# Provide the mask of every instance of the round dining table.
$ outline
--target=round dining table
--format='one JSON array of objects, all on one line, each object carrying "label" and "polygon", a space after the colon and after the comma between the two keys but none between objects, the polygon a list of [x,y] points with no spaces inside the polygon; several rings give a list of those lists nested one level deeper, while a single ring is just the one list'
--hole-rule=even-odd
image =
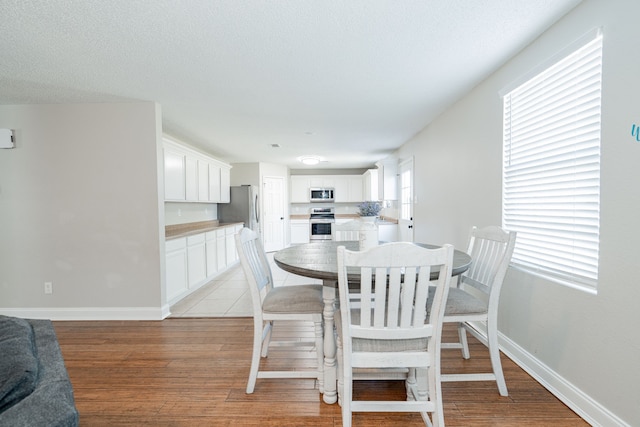
[{"label": "round dining table", "polygon": [[[359,250],[359,241],[321,241],[292,246],[278,251],[274,255],[274,260],[277,266],[290,273],[316,279],[322,280],[324,309],[323,313],[324,325],[324,370],[323,399],[325,403],[332,404],[337,402],[336,380],[337,376],[336,363],[336,344],[333,329],[338,275],[337,270],[337,246],[344,246],[350,250]],[[466,271],[471,265],[471,257],[466,253],[455,249],[452,268],[452,276],[456,276]],[[437,248],[440,246],[421,243],[413,243],[419,246],[427,248]],[[356,274],[354,270],[353,276],[348,273],[350,278],[356,279]]]}]

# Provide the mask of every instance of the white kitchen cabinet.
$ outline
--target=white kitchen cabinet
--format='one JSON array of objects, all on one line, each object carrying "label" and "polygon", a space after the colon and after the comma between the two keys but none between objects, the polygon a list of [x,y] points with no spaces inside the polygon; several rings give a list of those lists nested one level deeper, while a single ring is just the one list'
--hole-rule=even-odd
[{"label": "white kitchen cabinet", "polygon": [[169,140],[165,139],[164,143],[165,201],[171,201],[216,203],[228,203],[230,199],[230,172],[231,166],[191,149]]},{"label": "white kitchen cabinet", "polygon": [[209,202],[209,164],[206,160],[198,159],[197,162],[198,184],[197,188],[198,194],[198,201],[203,202]]},{"label": "white kitchen cabinet", "polygon": [[397,224],[382,224],[378,223],[378,240],[388,242],[393,242],[397,241]]},{"label": "white kitchen cabinet", "polygon": [[235,234],[241,230],[242,226],[236,226],[232,227],[225,228],[226,248],[226,259],[227,265],[230,265],[238,260],[238,256],[237,254],[235,240]]},{"label": "white kitchen cabinet", "polygon": [[198,181],[197,160],[196,158],[188,155],[186,157],[185,177],[186,185],[186,202],[193,202],[198,201]]},{"label": "white kitchen cabinet", "polygon": [[222,270],[226,268],[227,264],[226,257],[226,238],[225,229],[217,229],[216,232],[216,247],[217,255],[216,253],[217,260],[217,264],[218,270]]},{"label": "white kitchen cabinet", "polygon": [[230,203],[230,168],[222,167],[220,173],[220,184],[221,192],[220,203]]},{"label": "white kitchen cabinet", "polygon": [[335,203],[342,203],[363,202],[363,183],[362,176],[358,175],[345,175],[343,176],[335,176],[334,180],[335,184]]},{"label": "white kitchen cabinet", "polygon": [[290,199],[291,203],[309,203],[310,194],[309,190],[311,186],[309,177],[302,175],[292,175],[290,178]]},{"label": "white kitchen cabinet", "polygon": [[189,288],[193,288],[202,284],[207,277],[206,266],[206,256],[205,233],[199,234],[187,237],[187,254],[188,280]]},{"label": "white kitchen cabinet", "polygon": [[362,176],[358,175],[292,175],[290,178],[290,203],[309,203],[309,192],[310,188],[333,188],[335,191],[335,203],[361,202],[363,199],[363,185]]},{"label": "white kitchen cabinet", "polygon": [[206,260],[206,270],[207,278],[211,278],[216,275],[218,271],[217,252],[217,240],[216,231],[210,231],[205,233]]},{"label": "white kitchen cabinet", "polygon": [[167,241],[165,245],[166,259],[166,295],[167,301],[171,301],[179,297],[186,292],[188,288],[187,275],[187,249],[186,238],[180,238]]},{"label": "white kitchen cabinet", "polygon": [[221,201],[221,167],[210,162],[208,166],[209,170],[208,176],[209,180],[209,201],[218,203],[217,202]]},{"label": "white kitchen cabinet", "polygon": [[298,244],[309,243],[310,239],[310,224],[309,220],[290,220],[290,236],[291,244]]},{"label": "white kitchen cabinet", "polygon": [[381,200],[378,189],[378,169],[371,169],[366,171],[363,175],[363,200],[370,200],[372,201]]},{"label": "white kitchen cabinet", "polygon": [[185,186],[185,161],[186,157],[184,153],[169,148],[165,148],[164,153],[164,165],[165,175],[164,179],[165,193],[165,200],[176,201],[186,201]]},{"label": "white kitchen cabinet", "polygon": [[379,196],[378,200],[397,200],[397,180],[398,168],[397,159],[392,157],[393,158],[387,158],[375,164],[378,166],[378,177],[379,181],[378,188]]}]

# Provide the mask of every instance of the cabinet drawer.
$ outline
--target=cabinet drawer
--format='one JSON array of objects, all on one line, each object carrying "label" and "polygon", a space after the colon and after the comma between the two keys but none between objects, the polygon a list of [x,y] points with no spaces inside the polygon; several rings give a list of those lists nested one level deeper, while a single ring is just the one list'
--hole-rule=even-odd
[{"label": "cabinet drawer", "polygon": [[217,235],[215,230],[204,233],[206,234],[205,235],[205,240],[208,241],[216,239]]},{"label": "cabinet drawer", "polygon": [[230,227],[225,228],[225,231],[226,235],[232,235],[236,233],[236,231],[235,227],[232,226]]},{"label": "cabinet drawer", "polygon": [[187,238],[184,237],[180,238],[169,240],[165,242],[165,248],[166,252],[181,250],[185,249],[186,247],[186,239]]},{"label": "cabinet drawer", "polygon": [[190,245],[200,244],[204,243],[205,239],[205,233],[195,235],[187,237],[187,245],[192,246]]}]

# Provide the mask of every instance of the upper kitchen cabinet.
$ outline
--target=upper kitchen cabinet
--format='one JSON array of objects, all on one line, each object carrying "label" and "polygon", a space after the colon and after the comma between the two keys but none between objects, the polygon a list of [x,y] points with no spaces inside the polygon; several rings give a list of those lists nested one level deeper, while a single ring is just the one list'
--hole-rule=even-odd
[{"label": "upper kitchen cabinet", "polygon": [[310,203],[310,194],[309,190],[311,186],[309,176],[303,175],[292,175],[290,178],[290,199],[291,203]]},{"label": "upper kitchen cabinet", "polygon": [[384,200],[380,199],[380,195],[378,189],[379,184],[378,179],[378,169],[370,169],[365,172],[362,177],[363,181],[363,192],[364,190],[363,199],[365,200],[369,200],[373,201],[378,200]]},{"label": "upper kitchen cabinet", "polygon": [[164,142],[165,201],[182,202],[228,203],[230,199],[230,170],[231,166],[227,164],[169,140],[165,139]]},{"label": "upper kitchen cabinet", "polygon": [[165,200],[171,200],[186,201],[186,155],[182,152],[165,145],[164,150],[164,174],[165,196]]},{"label": "upper kitchen cabinet", "polygon": [[336,203],[363,202],[363,183],[362,176],[356,175],[335,176],[335,193],[334,195]]},{"label": "upper kitchen cabinet", "polygon": [[397,159],[393,157],[390,157],[375,163],[378,168],[378,193],[379,195],[378,200],[397,200],[397,184],[398,164]]},{"label": "upper kitchen cabinet", "polygon": [[292,175],[290,178],[290,199],[291,203],[310,203],[310,188],[333,188],[335,191],[334,195],[336,203],[360,202],[363,201],[363,181],[362,176],[358,175]]}]

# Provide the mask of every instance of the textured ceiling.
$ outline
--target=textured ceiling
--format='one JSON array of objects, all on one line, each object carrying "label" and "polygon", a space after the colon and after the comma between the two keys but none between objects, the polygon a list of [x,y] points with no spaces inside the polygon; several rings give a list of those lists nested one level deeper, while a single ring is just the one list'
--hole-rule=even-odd
[{"label": "textured ceiling", "polygon": [[425,127],[432,119],[494,71],[577,4],[581,0],[312,0],[269,1],[249,0],[28,0],[0,0],[0,104],[155,101],[162,105],[164,131],[230,162],[267,161],[301,168],[294,158],[306,154],[317,154],[328,160],[319,167],[336,168],[367,167],[384,157]]}]

